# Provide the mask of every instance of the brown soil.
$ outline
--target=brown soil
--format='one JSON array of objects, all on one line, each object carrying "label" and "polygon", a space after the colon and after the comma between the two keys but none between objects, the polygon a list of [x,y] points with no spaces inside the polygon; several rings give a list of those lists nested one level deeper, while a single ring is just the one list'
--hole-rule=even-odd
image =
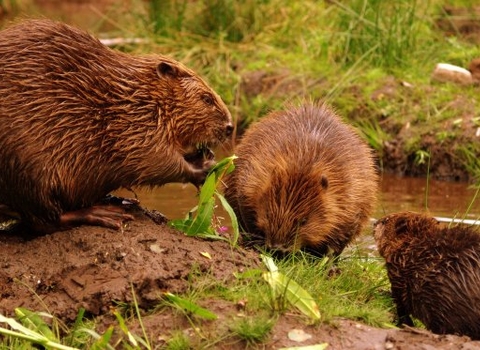
[{"label": "brown soil", "polygon": [[[180,293],[189,290],[196,279],[189,279],[191,275],[209,274],[226,284],[234,274],[259,265],[258,252],[241,249],[232,250],[227,242],[219,241],[207,241],[189,237],[162,224],[157,224],[140,212],[135,211],[136,220],[128,223],[122,232],[98,227],[85,226],[34,238],[3,232],[0,236],[0,296],[0,312],[11,316],[15,307],[21,306],[32,310],[47,311],[68,323],[74,320],[80,308],[85,308],[86,315],[97,320],[97,332],[103,332],[110,324],[116,324],[110,310],[119,304],[132,302],[131,285],[142,310],[150,310],[160,302],[163,292]],[[465,337],[434,335],[426,331],[373,328],[350,320],[340,319],[314,326],[308,326],[303,318],[296,314],[284,314],[277,320],[273,329],[260,347],[270,349],[328,342],[330,349],[470,349],[480,346],[480,342],[473,342]],[[172,331],[181,330],[191,338],[192,343],[199,347],[225,349],[243,349],[247,344],[228,333],[228,327],[235,318],[250,316],[237,303],[220,300],[203,300],[199,304],[218,314],[218,321],[203,321],[200,336],[184,315],[169,308],[143,316],[143,321],[150,339],[157,345],[168,339]],[[313,337],[301,343],[296,343],[288,338],[288,332],[299,328]],[[135,320],[128,325],[133,334],[143,334]],[[204,257],[203,252],[208,252],[212,258]],[[221,343],[213,343],[213,339],[220,339]]]}]

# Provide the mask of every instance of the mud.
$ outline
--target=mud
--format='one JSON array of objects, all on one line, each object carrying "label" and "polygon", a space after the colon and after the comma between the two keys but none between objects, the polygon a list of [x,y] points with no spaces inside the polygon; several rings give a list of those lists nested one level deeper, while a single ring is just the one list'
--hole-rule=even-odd
[{"label": "mud", "polygon": [[[31,239],[7,233],[0,233],[0,313],[11,315],[15,307],[21,306],[33,310],[47,311],[68,322],[74,320],[80,308],[84,308],[88,316],[97,316],[109,312],[111,306],[119,302],[132,302],[131,285],[133,287],[140,306],[145,309],[154,306],[160,299],[163,292],[180,293],[192,284],[188,279],[191,273],[212,274],[217,280],[227,280],[233,277],[233,273],[255,265],[259,255],[252,251],[240,250],[232,250],[227,242],[219,242],[207,241],[189,237],[162,224],[158,225],[139,211],[135,211],[136,221],[128,222],[122,232],[98,227],[84,226]],[[211,258],[206,257],[201,253],[209,253]]]},{"label": "mud", "polygon": [[[236,273],[259,266],[258,252],[241,249],[232,250],[226,241],[207,241],[189,237],[162,224],[158,224],[138,210],[134,213],[135,221],[130,222],[120,231],[98,227],[84,226],[35,238],[4,233],[0,233],[0,312],[12,316],[14,308],[21,306],[33,310],[49,312],[68,324],[74,320],[80,308],[85,308],[87,317],[95,319],[97,332],[101,334],[112,324],[117,324],[110,310],[120,304],[132,302],[132,286],[142,311],[142,320],[148,336],[155,345],[165,344],[175,331],[180,330],[190,338],[190,344],[196,348],[229,349],[259,348],[270,349],[317,344],[327,342],[330,349],[471,349],[480,348],[480,342],[473,342],[469,338],[450,335],[438,336],[426,331],[413,329],[383,329],[370,327],[352,320],[336,319],[332,322],[311,326],[299,314],[287,313],[276,319],[274,327],[262,344],[249,344],[233,335],[230,328],[234,321],[243,317],[253,317],[235,303],[222,300],[203,300],[198,303],[218,315],[218,319],[214,321],[194,320],[195,325],[201,326],[201,330],[192,328],[192,322],[181,313],[171,308],[162,308],[152,313],[152,308],[158,305],[164,292],[181,293],[196,287],[195,283],[201,283],[202,279],[189,277],[210,274],[227,285]],[[300,344],[289,339],[288,332],[295,329],[301,329],[312,337]],[[132,334],[143,334],[137,317],[133,317],[128,326]],[[114,337],[121,338],[121,332],[117,329]],[[211,258],[204,256],[205,251],[209,253]]]}]

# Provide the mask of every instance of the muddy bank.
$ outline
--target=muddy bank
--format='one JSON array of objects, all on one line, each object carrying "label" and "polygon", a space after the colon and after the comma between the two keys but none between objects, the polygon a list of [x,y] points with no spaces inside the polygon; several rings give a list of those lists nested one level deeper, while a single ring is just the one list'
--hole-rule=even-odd
[{"label": "muddy bank", "polygon": [[[228,243],[220,241],[206,241],[189,237],[162,224],[157,224],[137,210],[135,220],[124,227],[123,232],[97,227],[85,226],[36,238],[30,238],[4,233],[0,234],[0,313],[12,315],[14,308],[19,306],[38,311],[47,311],[68,323],[74,320],[80,308],[85,308],[87,317],[96,319],[97,330],[100,334],[113,324],[117,324],[110,310],[119,303],[132,303],[131,286],[133,286],[140,307],[144,310],[142,318],[147,334],[155,345],[165,344],[175,332],[180,331],[188,337],[191,345],[195,347],[218,349],[244,349],[248,344],[234,335],[230,328],[236,319],[248,317],[258,318],[258,314],[250,314],[237,303],[223,300],[200,300],[200,305],[217,314],[218,319],[214,321],[195,320],[201,331],[192,328],[192,323],[181,313],[171,308],[163,308],[152,313],[151,309],[159,303],[163,292],[181,293],[195,286],[196,281],[202,279],[189,277],[210,274],[227,287],[235,272],[241,272],[259,265],[258,252],[241,249],[232,250]],[[427,331],[417,330],[382,329],[368,326],[351,320],[336,319],[329,323],[309,325],[306,319],[296,312],[290,311],[279,316],[273,316],[274,326],[262,344],[249,344],[254,348],[277,349],[282,347],[329,343],[328,349],[472,349],[480,347],[480,342],[474,342],[466,337],[434,335]],[[289,338],[288,332],[299,329],[308,334],[309,338],[299,344]],[[135,316],[129,322],[129,330],[134,334],[143,334]],[[115,337],[121,337],[122,333],[117,329]],[[202,254],[209,253],[211,259]]]},{"label": "muddy bank", "polygon": [[[189,237],[164,225],[158,225],[138,211],[134,213],[137,220],[128,223],[122,232],[98,227],[84,226],[35,238],[18,237],[4,232],[0,234],[0,298],[0,313],[11,315],[15,307],[21,306],[33,310],[47,311],[66,321],[74,320],[80,308],[84,308],[89,316],[97,316],[106,312],[117,302],[132,302],[131,285],[133,285],[140,306],[147,309],[158,303],[163,292],[181,293],[193,283],[188,280],[189,274],[211,274],[220,281],[233,278],[233,273],[255,265],[258,260],[258,254],[252,251],[240,250],[232,250],[227,242],[207,241]],[[211,258],[206,257],[201,253],[209,253]]]}]

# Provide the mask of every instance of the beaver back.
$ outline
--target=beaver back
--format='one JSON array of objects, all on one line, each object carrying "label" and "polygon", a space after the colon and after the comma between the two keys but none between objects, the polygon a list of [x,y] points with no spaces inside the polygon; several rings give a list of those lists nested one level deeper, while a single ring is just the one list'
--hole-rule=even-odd
[{"label": "beaver back", "polygon": [[392,288],[392,295],[396,303],[399,322],[413,325],[410,315],[422,321],[428,329],[438,334],[454,333],[469,336],[474,339],[480,339],[480,309],[478,305],[480,298],[480,232],[468,226],[443,227],[433,218],[426,215],[410,212],[403,212],[389,215],[379,220],[375,227],[374,233],[380,254],[385,258],[388,274]]},{"label": "beaver back", "polygon": [[305,249],[321,255],[332,249],[338,255],[353,237],[357,235],[368,220],[375,205],[378,179],[371,150],[352,128],[341,121],[339,117],[324,104],[306,104],[299,107],[291,107],[281,112],[274,112],[263,118],[247,130],[235,152],[238,157],[235,171],[226,180],[225,195],[238,215],[244,230],[263,238],[267,247],[283,251]]}]

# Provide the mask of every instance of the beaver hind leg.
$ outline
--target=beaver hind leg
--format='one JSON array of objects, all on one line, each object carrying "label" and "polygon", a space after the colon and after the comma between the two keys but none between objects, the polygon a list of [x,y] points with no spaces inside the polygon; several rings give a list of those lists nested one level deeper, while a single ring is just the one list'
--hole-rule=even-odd
[{"label": "beaver hind leg", "polygon": [[100,226],[108,228],[119,229],[122,227],[124,221],[129,221],[134,220],[133,216],[125,213],[124,209],[115,205],[94,205],[94,206],[64,213],[60,217],[60,225],[63,227],[67,227],[76,226],[84,224],[96,226]]}]

